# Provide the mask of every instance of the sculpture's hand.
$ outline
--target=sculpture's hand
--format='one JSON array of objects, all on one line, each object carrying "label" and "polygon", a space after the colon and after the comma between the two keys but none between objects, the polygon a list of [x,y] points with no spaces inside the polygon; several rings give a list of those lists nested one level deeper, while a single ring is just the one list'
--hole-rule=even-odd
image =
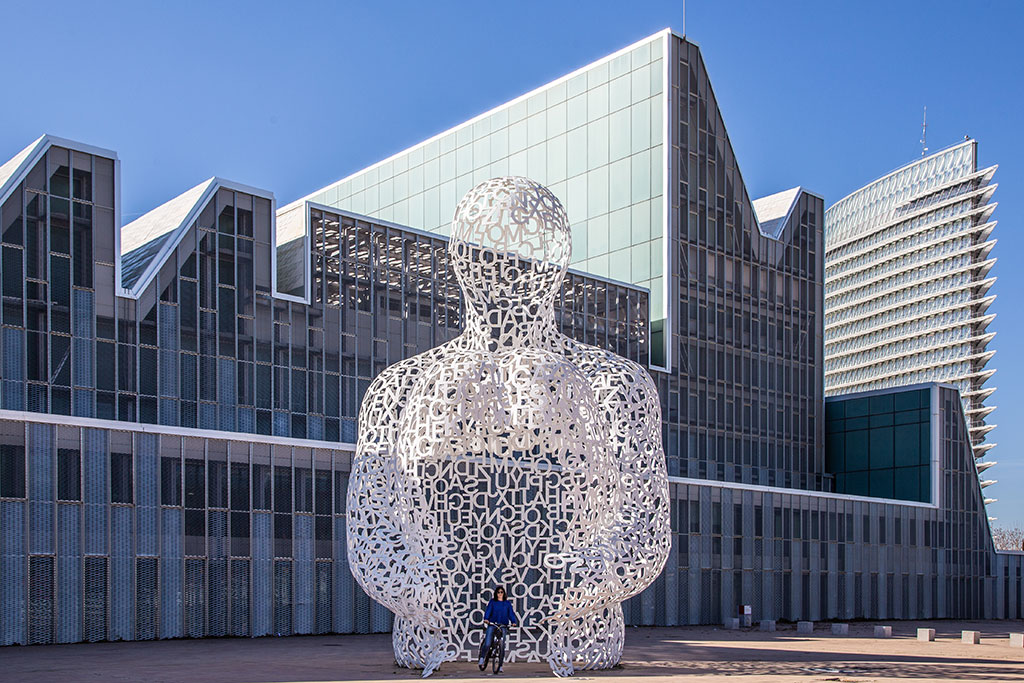
[{"label": "sculpture's hand", "polygon": [[557,608],[547,617],[551,620],[563,622],[576,620],[605,608],[610,604],[618,602],[626,589],[616,569],[618,556],[611,544],[601,544],[561,553],[551,553],[545,557],[544,564],[547,569],[565,571],[571,578],[571,585],[560,598]]}]

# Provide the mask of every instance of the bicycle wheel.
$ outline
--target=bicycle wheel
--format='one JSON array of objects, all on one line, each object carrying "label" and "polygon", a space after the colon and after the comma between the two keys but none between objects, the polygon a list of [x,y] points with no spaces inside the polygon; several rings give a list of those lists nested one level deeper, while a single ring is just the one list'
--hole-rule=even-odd
[{"label": "bicycle wheel", "polygon": [[498,674],[502,666],[504,655],[505,645],[504,638],[501,638],[495,645],[493,649],[492,667],[492,671],[494,674]]},{"label": "bicycle wheel", "polygon": [[478,660],[478,666],[480,671],[485,671],[490,655],[490,648],[486,648],[486,634],[481,642]]}]

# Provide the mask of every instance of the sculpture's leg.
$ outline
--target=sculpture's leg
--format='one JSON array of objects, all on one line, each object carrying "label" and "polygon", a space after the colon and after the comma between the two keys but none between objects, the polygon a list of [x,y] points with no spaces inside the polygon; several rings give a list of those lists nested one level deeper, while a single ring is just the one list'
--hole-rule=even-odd
[{"label": "sculpture's leg", "polygon": [[583,620],[579,625],[578,645],[575,656],[580,668],[586,670],[611,668],[617,665],[621,658],[624,642],[624,622],[621,604],[617,603]]},{"label": "sculpture's leg", "polygon": [[621,658],[624,642],[624,622],[621,604],[615,604],[609,607],[575,621],[559,623],[554,627],[550,637],[548,661],[553,673],[561,677],[573,675],[576,668],[587,670],[612,668],[618,664]]},{"label": "sculpture's leg", "polygon": [[394,622],[392,636],[395,659],[398,665],[406,668],[423,669],[423,677],[427,677],[437,669],[443,661],[450,659],[448,643],[439,630],[430,627],[412,623],[406,618],[396,616]]},{"label": "sculpture's leg", "polygon": [[548,662],[552,672],[555,676],[562,677],[572,676],[574,672],[574,655],[571,640],[572,624],[565,622],[556,622],[551,629],[548,642]]}]

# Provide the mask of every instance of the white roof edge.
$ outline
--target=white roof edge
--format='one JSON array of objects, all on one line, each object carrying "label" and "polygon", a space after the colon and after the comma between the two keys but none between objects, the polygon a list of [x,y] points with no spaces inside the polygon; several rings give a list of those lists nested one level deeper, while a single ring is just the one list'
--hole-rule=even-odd
[{"label": "white roof edge", "polygon": [[64,147],[71,150],[103,157],[109,158],[115,161],[119,160],[115,151],[48,134],[43,134],[9,159],[7,164],[21,156],[23,158],[0,188],[0,205],[6,201],[15,187],[20,184],[28,173],[50,146]]},{"label": "white roof edge", "polygon": [[43,136],[53,145],[70,149],[81,152],[109,158],[115,160],[120,160],[115,151],[97,146],[47,134]]},{"label": "white roof edge", "polygon": [[[273,193],[268,191],[232,181],[216,176],[214,176],[189,189],[184,191],[131,222],[118,229],[119,231],[142,219],[192,190],[205,186],[202,192],[179,223],[170,231],[172,235],[158,253],[151,258],[149,263],[131,289],[126,289],[118,282],[119,295],[137,300],[145,290],[171,254],[177,249],[189,227],[197,218],[202,209],[221,188],[242,192],[267,199],[272,202],[271,215],[273,233],[276,216],[273,204],[275,200]],[[125,254],[118,254],[118,260]]]},{"label": "white roof edge", "polygon": [[[759,232],[762,236],[775,241],[781,241],[783,233],[799,201],[801,195],[805,193],[817,197],[814,193],[808,192],[801,186],[791,188],[755,199],[750,200],[753,216]],[[761,214],[758,208],[759,203],[764,207],[773,200],[780,199],[789,194],[793,195],[785,212],[770,216]],[[781,219],[779,232],[775,235],[770,234],[762,228],[762,222]]]},{"label": "white roof edge", "polygon": [[677,35],[668,27],[656,32],[557,78],[541,85],[523,94],[489,109],[467,120],[406,148],[402,149],[387,157],[320,188],[285,205],[280,211],[288,210],[320,193],[337,186],[361,174],[378,167],[398,157],[425,146],[449,134],[465,128],[490,115],[527,99],[546,89],[568,80],[595,67],[612,60],[644,44],[669,35]]},{"label": "white roof edge", "polygon": [[863,390],[854,392],[835,394],[825,396],[826,402],[832,400],[845,400],[892,393],[925,389],[935,386],[941,388],[949,389],[959,391],[958,387],[948,382],[932,381],[903,385],[897,385],[883,388]]},{"label": "white roof edge", "polygon": [[940,504],[889,498],[884,498],[832,492],[754,484],[706,479],[675,476],[670,475],[667,480],[672,484],[715,487],[784,495],[802,496],[891,505],[895,505],[920,508],[938,509]]},{"label": "white roof edge", "polygon": [[236,432],[164,425],[159,424],[123,421],[106,419],[0,409],[0,420],[11,420],[35,423],[52,424],[89,428],[178,436],[260,443],[354,452],[356,444],[348,442],[338,442],[277,436],[247,432]]}]

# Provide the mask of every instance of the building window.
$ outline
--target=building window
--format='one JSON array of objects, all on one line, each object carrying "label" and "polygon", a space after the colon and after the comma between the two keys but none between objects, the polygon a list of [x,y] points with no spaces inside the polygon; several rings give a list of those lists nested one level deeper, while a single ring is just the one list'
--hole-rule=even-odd
[{"label": "building window", "polygon": [[80,451],[76,449],[60,448],[57,453],[57,470],[58,500],[81,501],[81,468]]},{"label": "building window", "polygon": [[21,498],[25,497],[25,452],[23,446],[8,444],[1,444],[0,449],[0,497]]},{"label": "building window", "polygon": [[112,452],[110,456],[111,502],[129,504],[133,503],[132,473],[132,453],[122,453]]}]

